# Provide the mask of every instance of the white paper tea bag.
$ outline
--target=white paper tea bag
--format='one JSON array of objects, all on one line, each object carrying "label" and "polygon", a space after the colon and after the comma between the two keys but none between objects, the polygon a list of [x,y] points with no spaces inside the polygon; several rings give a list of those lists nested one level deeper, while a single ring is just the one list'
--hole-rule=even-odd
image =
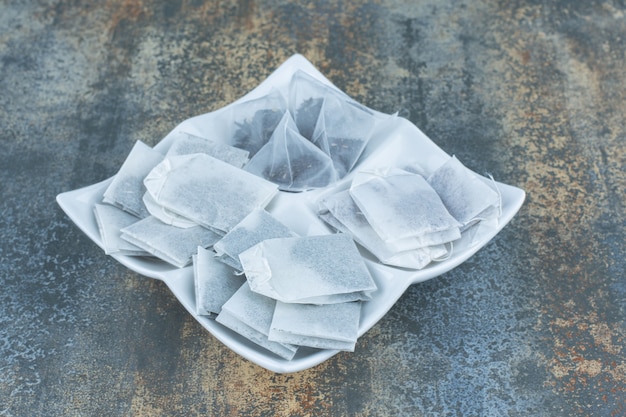
[{"label": "white paper tea bag", "polygon": [[125,255],[136,256],[147,255],[146,251],[132,244],[121,238],[121,229],[139,221],[139,218],[114,206],[106,204],[95,204],[94,211],[105,253],[110,254],[116,253]]},{"label": "white paper tea bag", "polygon": [[438,169],[428,178],[428,182],[438,194],[450,213],[454,217],[465,226],[479,220],[490,220],[498,217],[500,206],[500,197],[498,192],[489,184],[463,165],[454,155],[442,166]]},{"label": "white paper tea bag", "polygon": [[261,178],[205,154],[192,154],[167,158],[150,172],[144,181],[147,191],[157,204],[166,209],[223,235],[231,229],[254,209],[265,207],[277,192],[277,186]]},{"label": "white paper tea bag", "polygon": [[204,153],[230,164],[238,168],[243,167],[248,160],[248,151],[231,146],[215,141],[183,132],[178,132],[171,146],[166,153],[166,157],[181,155],[186,155],[196,153]]},{"label": "white paper tea bag", "polygon": [[269,140],[248,163],[244,169],[249,172],[266,179],[278,185],[281,190],[298,192],[316,188],[321,188],[335,182],[337,178],[333,162],[328,155],[323,152],[300,134],[289,112],[286,112]]},{"label": "white paper tea bag", "polygon": [[276,303],[276,301],[272,299],[256,293],[252,292],[248,284],[244,283],[236,293],[223,305],[222,310],[217,317],[216,321],[236,332],[244,337],[287,360],[291,360],[297,351],[297,347],[292,345],[269,341],[268,337]]},{"label": "white paper tea bag", "polygon": [[436,192],[421,175],[407,172],[403,170],[393,168],[357,173],[350,188],[350,195],[377,234],[386,242],[391,242],[427,234],[444,233],[454,228],[458,229],[462,225],[450,215]]},{"label": "white paper tea bag", "polygon": [[221,310],[223,305],[246,281],[244,276],[236,274],[235,270],[227,265],[216,260],[212,251],[198,246],[197,254],[193,256],[194,282],[196,305],[196,314],[201,315],[217,315]]},{"label": "white paper tea bag", "polygon": [[197,246],[206,247],[211,247],[221,236],[204,227],[198,226],[183,229],[165,224],[155,218],[150,216],[121,230],[122,238],[155,256],[177,267],[182,268],[189,264],[197,250]]},{"label": "white paper tea bag", "polygon": [[446,256],[449,252],[443,244],[431,245],[423,245],[409,250],[399,250],[381,239],[371,226],[350,195],[348,189],[326,197],[320,201],[320,217],[336,230],[352,235],[355,241],[371,252],[381,263],[393,266],[414,269],[421,269],[433,261]]},{"label": "white paper tea bag", "polygon": [[323,349],[328,349],[348,351],[353,351],[358,337],[358,330],[361,308],[361,302],[352,302],[322,305],[296,304],[277,302],[273,317],[269,334],[269,340],[278,342]]},{"label": "white paper tea bag", "polygon": [[297,235],[265,210],[261,209],[254,210],[213,246],[219,260],[229,265],[239,271],[243,270],[242,266],[239,260],[239,254],[253,246],[265,240],[273,238],[290,237],[294,237]]},{"label": "white paper tea bag", "polygon": [[233,104],[226,109],[223,117],[231,122],[231,128],[227,130],[224,137],[217,138],[221,142],[226,143],[237,148],[248,151],[250,159],[267,143],[273,132],[287,110],[287,103],[278,90],[273,89],[270,93],[262,97],[240,103]]},{"label": "white paper tea bag", "polygon": [[376,290],[376,286],[353,240],[346,234],[271,239],[263,241],[242,253],[239,257],[248,281],[252,290],[282,302],[321,304],[326,304],[369,299],[369,294]]},{"label": "white paper tea bag", "polygon": [[162,161],[163,155],[142,142],[137,141],[120,169],[104,193],[103,202],[114,205],[138,217],[142,218],[149,215],[143,203],[142,198],[145,191],[143,183],[144,177],[158,164]]}]

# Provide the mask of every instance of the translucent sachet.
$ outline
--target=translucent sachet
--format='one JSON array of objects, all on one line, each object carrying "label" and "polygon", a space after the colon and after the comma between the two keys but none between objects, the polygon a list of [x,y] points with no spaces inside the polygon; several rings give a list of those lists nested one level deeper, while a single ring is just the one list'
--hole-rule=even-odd
[{"label": "translucent sachet", "polygon": [[192,154],[167,158],[150,172],[144,181],[148,193],[159,206],[223,235],[231,229],[253,210],[265,207],[277,192],[277,186],[261,178],[205,154]]},{"label": "translucent sachet", "polygon": [[371,299],[369,294],[377,289],[375,284],[354,242],[348,234],[333,234],[329,235],[271,239],[266,240],[245,251],[239,256],[244,272],[252,290],[282,302],[295,303],[328,304]]},{"label": "translucent sachet", "polygon": [[412,173],[400,169],[392,168],[357,173],[350,188],[350,195],[376,233],[387,243],[429,234],[446,233],[451,229],[459,229],[461,225],[455,218],[450,215],[437,193],[421,175]]},{"label": "translucent sachet", "polygon": [[194,135],[184,132],[178,132],[173,141],[165,156],[168,157],[179,155],[186,155],[196,153],[204,153],[230,164],[238,168],[242,167],[247,163],[249,152],[229,145],[205,138]]},{"label": "translucent sachet", "polygon": [[361,302],[351,302],[335,304],[318,305],[304,304],[292,304],[277,302],[269,333],[269,340],[277,342],[323,349],[331,349],[347,351],[353,351],[358,337],[358,330],[361,308]]},{"label": "translucent sachet", "polygon": [[227,120],[232,122],[228,124],[223,137],[218,138],[221,142],[226,143],[237,148],[248,151],[250,159],[268,142],[273,132],[287,110],[287,104],[285,100],[278,90],[273,89],[270,93],[262,97],[229,106],[227,111],[223,117]]},{"label": "translucent sachet", "polygon": [[363,106],[353,100],[349,96],[318,80],[302,71],[297,71],[292,77],[289,87],[289,106],[296,125],[302,135],[313,143],[331,158],[339,179],[344,177],[355,165],[371,136],[377,121],[373,113]]},{"label": "translucent sachet", "polygon": [[216,260],[212,251],[198,246],[197,253],[193,257],[194,283],[196,306],[196,314],[213,316],[219,314],[223,305],[246,281],[245,277],[236,273],[234,269],[227,265]]},{"label": "translucent sachet", "polygon": [[122,166],[105,191],[103,197],[104,202],[118,207],[138,217],[142,218],[149,215],[143,203],[142,199],[145,189],[143,183],[144,177],[158,164],[163,160],[163,155],[142,142],[138,140],[134,145]]},{"label": "translucent sachet", "polygon": [[272,299],[251,291],[248,284],[244,283],[240,288],[223,306],[221,311],[215,321],[225,326],[238,333],[249,340],[257,344],[287,360],[292,359],[297,350],[297,346],[270,341],[269,342],[268,337],[276,303],[276,301]]},{"label": "translucent sachet", "polygon": [[253,246],[265,240],[273,238],[290,237],[296,237],[295,233],[265,210],[261,209],[254,210],[217,242],[213,247],[218,259],[239,271],[243,270],[242,266],[239,260],[239,254]]},{"label": "translucent sachet", "polygon": [[221,236],[210,230],[200,226],[193,227],[184,229],[165,224],[151,215],[121,230],[122,238],[155,256],[181,269],[190,263],[199,246],[206,248],[212,246]]},{"label": "translucent sachet", "polygon": [[329,156],[314,145],[300,134],[289,112],[286,112],[269,140],[246,165],[244,169],[249,172],[266,179],[278,185],[282,191],[305,191],[311,189],[324,187],[336,181],[337,177],[333,162]]}]

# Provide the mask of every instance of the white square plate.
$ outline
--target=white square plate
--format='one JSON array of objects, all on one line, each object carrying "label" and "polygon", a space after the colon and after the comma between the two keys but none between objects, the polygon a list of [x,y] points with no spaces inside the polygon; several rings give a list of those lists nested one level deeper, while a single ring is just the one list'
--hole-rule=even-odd
[{"label": "white square plate", "polygon": [[[154,258],[112,255],[119,262],[139,274],[164,281],[176,297],[194,318],[213,335],[232,350],[251,361],[269,370],[280,373],[290,373],[310,368],[332,357],[338,351],[300,348],[294,359],[285,360],[250,342],[211,319],[196,315],[193,271],[191,266],[180,269]],[[478,242],[456,244],[451,257],[444,261],[432,263],[421,270],[406,270],[380,264],[364,252],[364,258],[378,287],[371,301],[364,303],[359,328],[360,337],[384,316],[409,286],[432,278],[451,270],[466,260],[486,244],[508,223],[521,207],[525,197],[524,190],[501,183],[496,183],[502,198],[502,212],[497,225],[489,226]],[[376,131],[354,171],[368,167],[418,165],[431,173],[450,157],[438,147],[414,125],[405,119],[376,113],[382,119],[386,119]],[[314,209],[316,199],[329,189],[324,189],[300,193],[280,192],[266,209],[300,235],[308,235],[330,233],[324,222],[317,217]],[[99,183],[57,195],[57,202],[74,223],[91,239],[102,248],[102,243],[93,212],[94,204],[102,202],[102,196],[112,178]],[[304,71],[325,83],[332,85],[310,62],[300,55],[295,55],[290,58],[256,88],[237,102],[264,96],[273,88],[285,92],[292,75],[298,70]],[[229,105],[219,110],[185,120],[154,147],[164,152],[170,146],[175,132],[181,131],[211,138],[207,125],[213,133],[222,123]],[[331,187],[345,187],[351,179],[350,175]]]}]

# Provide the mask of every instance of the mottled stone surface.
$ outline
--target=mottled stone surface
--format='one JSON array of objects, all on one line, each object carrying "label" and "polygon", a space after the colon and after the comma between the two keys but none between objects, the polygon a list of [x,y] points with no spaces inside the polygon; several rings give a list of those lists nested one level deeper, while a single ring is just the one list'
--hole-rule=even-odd
[{"label": "mottled stone surface", "polygon": [[[609,416],[626,415],[626,76],[626,6],[623,0],[605,1],[392,0],[385,3],[324,1],[312,6],[294,1],[66,1],[0,1],[0,416],[208,415],[223,416],[400,416]],[[355,353],[342,353],[309,371],[278,376],[244,360],[223,346],[190,317],[162,283],[136,275],[103,254],[68,220],[55,203],[56,194],[102,180],[115,173],[136,139],[153,145],[182,120],[223,106],[249,91],[290,55],[301,52],[341,88],[370,107],[407,116],[445,150],[456,155],[469,167],[525,189],[529,195],[520,213],[496,239],[459,268],[433,280],[411,287],[382,321],[360,339]]]}]

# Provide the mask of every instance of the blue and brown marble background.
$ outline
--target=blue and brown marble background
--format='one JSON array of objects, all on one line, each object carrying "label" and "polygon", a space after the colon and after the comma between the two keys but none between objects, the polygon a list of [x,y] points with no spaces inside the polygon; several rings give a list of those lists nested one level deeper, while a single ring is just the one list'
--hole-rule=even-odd
[{"label": "blue and brown marble background", "polygon": [[[66,0],[30,1],[0,0],[0,416],[578,416],[626,416],[626,4],[622,1],[457,0],[323,1],[254,1]],[[223,346],[188,315],[162,283],[135,274],[105,255],[71,223],[55,203],[55,195],[113,176],[137,139],[153,145],[184,119],[220,108],[247,93],[294,52],[303,54],[340,88],[369,107],[406,116],[443,148],[473,169],[527,190],[527,199],[520,213],[492,242],[463,265],[436,279],[411,287],[385,318],[359,340],[355,353],[343,353],[310,370],[288,375],[276,375],[244,360]]]}]

